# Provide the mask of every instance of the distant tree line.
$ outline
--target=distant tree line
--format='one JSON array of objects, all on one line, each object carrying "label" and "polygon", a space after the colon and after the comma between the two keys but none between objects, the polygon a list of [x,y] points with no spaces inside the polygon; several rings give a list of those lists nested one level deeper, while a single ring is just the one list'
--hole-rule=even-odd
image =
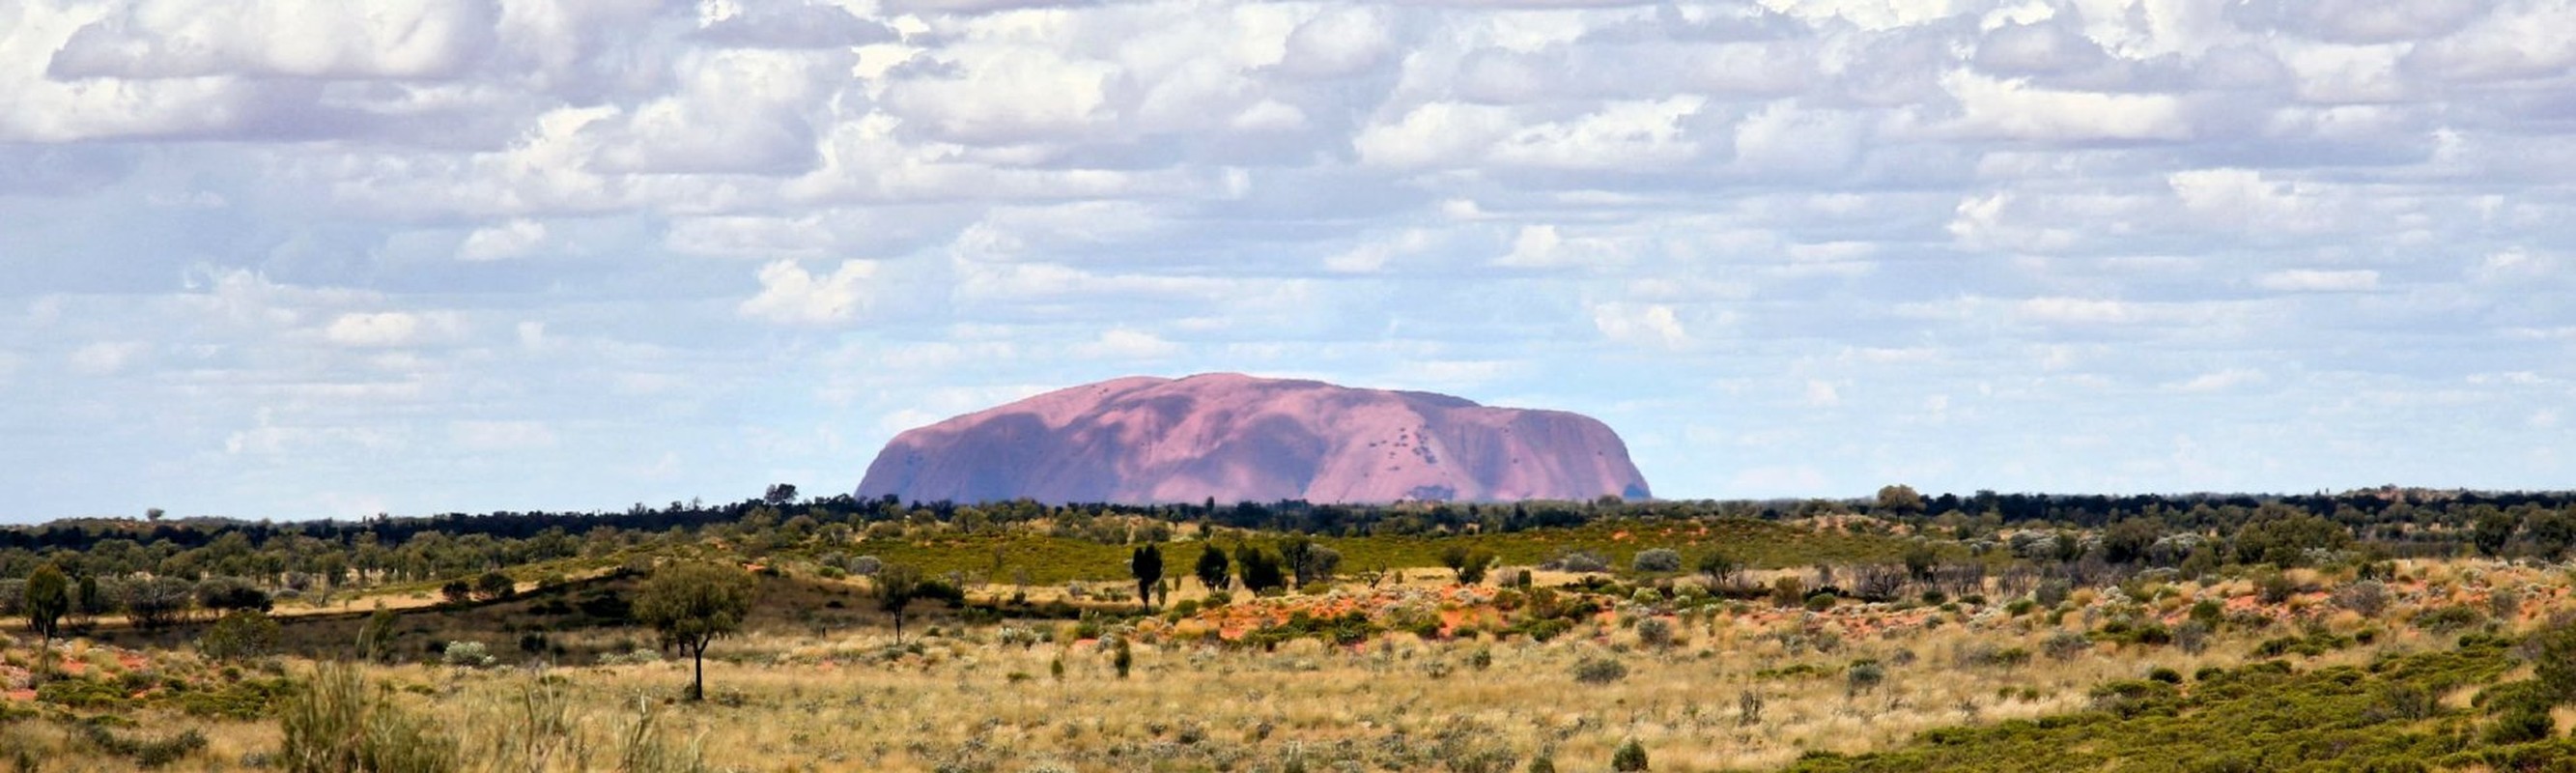
[{"label": "distant tree line", "polygon": [[[2576,492],[2470,492],[2376,489],[2333,494],[2267,496],[2206,494],[2125,496],[1973,493],[1924,496],[1894,485],[1873,498],[1752,501],[1624,501],[1330,505],[1296,501],[1157,505],[915,502],[841,495],[800,500],[793,486],[778,485],[740,503],[637,505],[623,512],[510,512],[282,523],[214,518],[80,519],[0,529],[0,578],[25,578],[49,563],[74,580],[127,586],[146,578],[196,582],[222,577],[277,594],[327,594],[339,588],[398,582],[474,580],[500,569],[562,558],[608,556],[632,547],[690,543],[713,536],[752,556],[817,538],[897,537],[917,528],[978,534],[1042,521],[1051,535],[1123,546],[1165,542],[1179,523],[1317,536],[1413,535],[1565,528],[1604,518],[1651,520],[1738,517],[1777,521],[1823,516],[1867,516],[1926,535],[1972,543],[2000,541],[2008,531],[2027,549],[2035,531],[2082,532],[2112,564],[2147,558],[2148,551],[2174,552],[2177,534],[2262,546],[2270,530],[2322,526],[2396,557],[2467,555],[2562,557],[2576,544]],[[1304,556],[1293,542],[1274,558],[1284,583],[1304,584],[1329,557]]]}]

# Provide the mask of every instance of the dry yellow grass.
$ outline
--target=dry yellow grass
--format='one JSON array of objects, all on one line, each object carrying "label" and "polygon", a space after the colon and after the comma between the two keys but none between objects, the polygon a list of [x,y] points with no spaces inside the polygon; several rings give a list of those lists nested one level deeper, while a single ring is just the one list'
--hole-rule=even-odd
[{"label": "dry yellow grass", "polygon": [[[2252,582],[2179,583],[2175,597],[2136,603],[2108,590],[2078,592],[2083,604],[2060,619],[1924,610],[1938,625],[1873,628],[1869,635],[1842,635],[1838,618],[1752,605],[1758,614],[1684,614],[1676,623],[1679,645],[1652,648],[1621,623],[1591,622],[1554,641],[1426,641],[1399,632],[1350,648],[1297,639],[1269,651],[1212,644],[1135,644],[1133,673],[1120,679],[1105,647],[1072,639],[1068,624],[941,625],[939,634],[912,633],[899,648],[875,625],[814,628],[764,616],[753,633],[718,643],[706,672],[711,701],[696,705],[671,703],[688,678],[686,660],[536,670],[412,665],[368,668],[368,675],[457,739],[472,770],[613,770],[648,713],[667,746],[720,770],[1278,770],[1293,757],[1320,771],[1346,759],[1367,770],[1434,769],[1463,754],[1512,759],[1514,771],[1542,752],[1570,771],[1603,768],[1622,739],[1638,738],[1662,772],[1777,768],[1807,751],[1862,752],[1889,747],[1930,728],[2068,713],[2086,708],[2091,687],[2165,667],[2181,673],[2245,662],[2258,642],[2312,625],[2339,632],[2376,631],[2371,643],[2321,655],[2302,664],[2364,663],[2383,652],[2435,649],[2448,639],[2397,622],[2425,604],[2479,603],[2495,588],[2520,589],[2519,626],[2567,606],[2563,574],[2538,568],[2447,564],[2407,564],[2387,615],[2367,619],[2319,598],[2307,601],[2310,622],[2227,632],[2205,651],[2099,642],[2069,660],[2044,654],[2050,636],[2096,626],[2119,608],[2178,614],[2193,600],[2251,596]],[[275,725],[145,716],[143,727],[204,726],[213,744],[179,768],[230,769],[278,745]],[[60,734],[0,723],[0,742],[39,750],[49,770],[124,770],[125,761],[92,757]],[[1576,664],[1605,657],[1625,666],[1625,677],[1602,684],[1578,682]],[[2030,654],[2023,665],[1982,665],[1970,653],[2015,648]],[[1885,679],[1859,690],[1848,676],[1855,661],[1879,663]],[[1004,627],[1046,632],[1050,642],[1011,643]],[[1434,583],[1444,572],[1407,571],[1412,583]],[[1759,717],[1745,717],[1746,694],[1759,697]]]}]

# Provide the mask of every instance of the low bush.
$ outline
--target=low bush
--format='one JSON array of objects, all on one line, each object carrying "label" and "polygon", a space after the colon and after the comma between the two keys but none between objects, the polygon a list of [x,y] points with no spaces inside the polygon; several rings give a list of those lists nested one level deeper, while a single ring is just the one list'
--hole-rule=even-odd
[{"label": "low bush", "polygon": [[1625,678],[1628,672],[1626,666],[1616,659],[1604,657],[1590,657],[1578,661],[1573,669],[1574,678],[1580,683],[1594,685],[1602,685],[1612,683]]}]

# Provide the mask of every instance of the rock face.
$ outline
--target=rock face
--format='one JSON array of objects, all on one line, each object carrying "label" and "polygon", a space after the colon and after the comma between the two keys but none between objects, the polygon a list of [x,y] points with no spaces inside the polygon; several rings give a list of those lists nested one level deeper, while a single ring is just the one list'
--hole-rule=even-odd
[{"label": "rock face", "polygon": [[1651,493],[1616,433],[1597,420],[1569,412],[1496,408],[1445,395],[1347,388],[1316,381],[1264,379],[1237,374],[1208,374],[1179,379],[1128,377],[1056,391],[901,433],[875,457],[856,493],[864,499],[893,495],[902,500],[974,502],[1029,498],[1042,502],[1180,503],[1303,500],[1319,503],[1377,503],[1407,500],[1488,501],[1538,499],[1648,498]]}]

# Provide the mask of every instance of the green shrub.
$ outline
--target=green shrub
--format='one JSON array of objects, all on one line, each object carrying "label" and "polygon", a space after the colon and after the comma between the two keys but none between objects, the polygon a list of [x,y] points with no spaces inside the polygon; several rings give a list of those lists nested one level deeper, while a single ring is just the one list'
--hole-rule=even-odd
[{"label": "green shrub", "polygon": [[1647,754],[1640,741],[1632,736],[1622,742],[1615,750],[1612,759],[1612,770],[1621,772],[1644,771],[1650,770],[1649,760]]},{"label": "green shrub", "polygon": [[2359,580],[2336,590],[2333,598],[2337,605],[2367,617],[2377,617],[2386,609],[2390,596],[2385,585],[2375,580]]},{"label": "green shrub", "polygon": [[131,704],[127,694],[119,685],[86,679],[65,679],[45,683],[37,688],[37,701],[76,709],[95,710],[122,710]]},{"label": "green shrub", "polygon": [[1671,646],[1675,641],[1674,627],[1671,620],[1660,617],[1647,617],[1636,621],[1636,631],[1642,643],[1659,649]]},{"label": "green shrub", "polygon": [[280,637],[279,624],[257,609],[239,609],[227,613],[202,635],[198,642],[199,651],[211,659],[227,661],[263,657],[276,651]]},{"label": "green shrub", "polygon": [[2032,659],[2029,650],[2018,647],[2003,648],[1990,643],[1979,642],[1971,644],[1958,652],[1958,664],[1963,667],[1988,667],[2011,668],[2025,665]]},{"label": "green shrub", "polygon": [[2070,631],[2060,631],[2045,639],[2042,644],[2042,651],[2050,658],[2061,661],[2068,661],[2090,650],[2093,642],[2083,634]]},{"label": "green shrub", "polygon": [[266,719],[296,688],[291,680],[282,678],[244,679],[210,690],[194,690],[177,693],[175,700],[182,711],[188,715],[238,720]]},{"label": "green shrub", "polygon": [[2555,723],[2545,708],[2523,706],[2517,707],[2502,714],[2486,733],[2486,739],[2489,743],[2503,745],[2526,743],[2550,738]]},{"label": "green shrub", "polygon": [[1637,552],[1632,559],[1632,567],[1634,571],[1644,574],[1657,574],[1677,572],[1681,570],[1683,565],[1682,558],[1677,551],[1667,548],[1651,548]]},{"label": "green shrub", "polygon": [[491,665],[495,659],[488,654],[488,648],[480,641],[450,641],[442,650],[441,661],[450,666],[477,668]]},{"label": "green shrub", "polygon": [[1604,657],[1590,657],[1579,661],[1573,668],[1574,677],[1579,683],[1597,685],[1607,684],[1621,680],[1627,675],[1627,670],[1623,663],[1615,659]]},{"label": "green shrub", "polygon": [[178,761],[205,748],[208,740],[197,730],[190,728],[168,738],[149,740],[120,736],[103,724],[96,722],[86,722],[76,726],[75,735],[88,745],[102,752],[133,759],[138,767],[145,769],[157,769]]},{"label": "green shrub", "polygon": [[2534,666],[2536,684],[2556,703],[2576,702],[2576,622],[2558,618],[2530,638],[2525,647]]},{"label": "green shrub", "polygon": [[1865,659],[1853,662],[1846,670],[1846,680],[1847,694],[1856,695],[1871,692],[1884,682],[1886,675],[1885,667],[1874,660]]},{"label": "green shrub", "polygon": [[2064,580],[2048,580],[2040,583],[2033,592],[2032,598],[2040,607],[2055,608],[2061,605],[2070,597],[2072,590],[2071,584]]}]

